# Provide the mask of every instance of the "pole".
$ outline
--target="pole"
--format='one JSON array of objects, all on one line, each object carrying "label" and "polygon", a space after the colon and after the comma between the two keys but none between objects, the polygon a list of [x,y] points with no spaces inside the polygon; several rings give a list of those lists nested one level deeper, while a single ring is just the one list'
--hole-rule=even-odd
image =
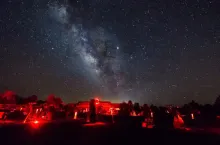
[{"label": "pole", "polygon": [[23,123],[27,123],[26,122],[28,118],[32,112],[33,108],[32,110],[32,105],[30,103],[30,110],[28,114],[23,122]]}]

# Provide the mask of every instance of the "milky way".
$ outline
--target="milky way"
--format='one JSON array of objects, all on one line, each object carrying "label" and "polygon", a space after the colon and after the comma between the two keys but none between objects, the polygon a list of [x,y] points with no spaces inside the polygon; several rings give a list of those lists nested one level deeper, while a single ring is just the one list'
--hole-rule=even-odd
[{"label": "milky way", "polygon": [[219,93],[220,79],[219,75],[220,53],[220,29],[219,2],[212,0],[171,0],[167,1],[161,0],[58,0],[7,0],[0,3],[0,71],[0,89],[0,93],[7,89],[11,89],[23,97],[34,94],[41,99],[45,99],[48,95],[52,93],[60,97],[67,102],[86,100],[98,95],[102,99],[113,101],[123,101],[131,100],[151,104],[182,104],[193,100],[203,103],[210,103],[214,102]]},{"label": "milky way", "polygon": [[[79,62],[81,66],[77,66],[84,75],[84,77],[92,78],[94,84],[98,84],[100,89],[101,95],[112,95],[117,96],[127,90],[125,86],[125,74],[122,72],[126,71],[122,59],[124,59],[123,52],[120,51],[120,45],[117,40],[116,36],[112,35],[103,28],[99,26],[94,27],[89,29],[85,28],[81,23],[74,21],[70,21],[70,19],[74,19],[74,13],[70,13],[71,9],[75,9],[67,4],[50,3],[48,5],[49,15],[55,22],[59,23],[61,34],[62,32],[61,42],[66,44],[67,48],[63,48],[66,55],[61,57],[67,57],[68,61],[68,66],[74,73],[74,62]],[[106,57],[105,54],[105,50],[106,52]]]}]

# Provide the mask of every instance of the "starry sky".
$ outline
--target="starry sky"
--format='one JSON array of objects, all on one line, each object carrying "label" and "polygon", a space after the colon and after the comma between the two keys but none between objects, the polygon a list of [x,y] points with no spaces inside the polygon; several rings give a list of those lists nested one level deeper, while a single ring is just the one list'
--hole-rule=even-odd
[{"label": "starry sky", "polygon": [[66,102],[72,102],[82,100],[87,100],[95,96],[99,96],[102,99],[118,102],[130,100],[134,102],[146,103],[159,105],[166,104],[183,104],[195,99],[200,103],[213,103],[220,91],[220,13],[219,9],[220,3],[216,0],[102,0],[2,0],[0,6],[0,92],[9,89],[24,97],[34,94],[43,99],[52,93],[60,97]]}]

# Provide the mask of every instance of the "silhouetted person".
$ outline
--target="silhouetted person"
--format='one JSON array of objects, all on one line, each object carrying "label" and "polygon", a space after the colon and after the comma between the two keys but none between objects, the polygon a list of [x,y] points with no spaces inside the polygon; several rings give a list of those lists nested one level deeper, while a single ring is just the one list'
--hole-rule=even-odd
[{"label": "silhouetted person", "polygon": [[164,129],[173,128],[173,114],[169,112],[166,111],[166,108],[162,107],[161,107],[155,111],[155,116],[154,121],[156,129],[157,128],[162,128]]},{"label": "silhouetted person", "polygon": [[90,110],[90,122],[91,122],[95,123],[96,121],[96,106],[95,101],[93,98],[90,102],[90,107],[89,105],[90,109],[89,112]]},{"label": "silhouetted person", "polygon": [[148,105],[146,104],[144,104],[143,109],[143,113],[144,117],[150,117],[150,109]]}]

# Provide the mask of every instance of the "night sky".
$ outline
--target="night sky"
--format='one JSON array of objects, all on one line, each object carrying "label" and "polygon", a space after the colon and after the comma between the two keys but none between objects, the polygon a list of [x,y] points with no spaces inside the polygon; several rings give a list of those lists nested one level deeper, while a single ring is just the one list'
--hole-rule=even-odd
[{"label": "night sky", "polygon": [[182,104],[194,100],[200,103],[212,103],[220,93],[220,2],[217,0],[77,0],[1,0],[0,7],[0,92],[9,89],[24,97],[35,94],[41,99],[46,98],[48,94],[54,94],[60,97],[66,102],[72,102],[82,100],[87,100],[98,95],[102,99],[118,102],[130,100],[142,103],[155,104]]}]

